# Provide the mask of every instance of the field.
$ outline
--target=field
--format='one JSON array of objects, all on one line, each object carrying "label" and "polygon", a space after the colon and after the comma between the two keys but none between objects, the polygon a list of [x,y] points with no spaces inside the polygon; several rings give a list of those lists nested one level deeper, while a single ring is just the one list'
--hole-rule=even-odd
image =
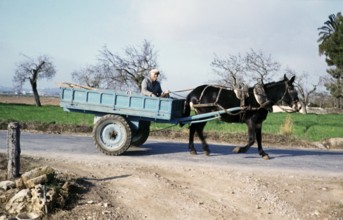
[{"label": "field", "polygon": [[[87,114],[65,112],[59,105],[59,97],[42,97],[41,100],[43,107],[35,107],[33,97],[27,96],[0,96],[0,123],[1,129],[6,129],[7,123],[11,121],[17,121],[21,123],[24,128],[42,130],[50,129],[51,133],[54,128],[56,133],[69,132],[91,132],[93,123],[93,115]],[[331,138],[343,138],[343,114],[314,114],[286,113],[271,113],[263,124],[264,140],[268,142],[274,142],[269,138],[275,139],[275,142],[279,142],[285,139],[290,140],[300,140],[308,142],[319,142]],[[209,138],[217,139],[233,139],[233,140],[245,138],[246,132],[246,126],[243,124],[234,124],[224,123],[216,120],[208,123],[205,130]],[[173,134],[172,137],[187,138],[187,126],[182,127],[166,124],[152,123],[151,130],[151,135],[165,135],[166,133]]]}]

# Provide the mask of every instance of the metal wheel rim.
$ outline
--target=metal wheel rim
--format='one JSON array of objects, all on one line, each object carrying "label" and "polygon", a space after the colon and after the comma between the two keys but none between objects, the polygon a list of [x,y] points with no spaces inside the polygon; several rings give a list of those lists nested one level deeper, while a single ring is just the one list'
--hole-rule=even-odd
[{"label": "metal wheel rim", "polygon": [[101,130],[100,135],[100,139],[103,144],[103,147],[108,150],[111,151],[120,149],[125,143],[126,141],[126,132],[125,127],[119,124],[106,124]]}]

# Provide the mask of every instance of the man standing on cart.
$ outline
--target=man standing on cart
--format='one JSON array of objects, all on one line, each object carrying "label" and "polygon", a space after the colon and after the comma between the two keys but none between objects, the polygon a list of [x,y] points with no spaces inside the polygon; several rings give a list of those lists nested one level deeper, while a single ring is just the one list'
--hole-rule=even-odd
[{"label": "man standing on cart", "polygon": [[152,69],[149,73],[149,77],[145,78],[142,82],[141,87],[141,93],[144,95],[154,97],[169,97],[169,91],[170,90],[162,91],[161,86],[159,81],[157,80],[160,73],[157,69]]}]

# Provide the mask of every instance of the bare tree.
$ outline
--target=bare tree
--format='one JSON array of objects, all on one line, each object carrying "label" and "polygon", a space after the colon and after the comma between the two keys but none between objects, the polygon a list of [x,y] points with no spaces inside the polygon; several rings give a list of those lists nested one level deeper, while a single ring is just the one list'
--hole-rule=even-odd
[{"label": "bare tree", "polygon": [[245,83],[247,84],[251,82],[255,84],[258,82],[263,83],[270,80],[276,76],[273,75],[280,70],[281,65],[277,62],[272,60],[271,56],[265,56],[262,51],[257,53],[252,49],[243,57],[240,55],[230,55],[225,58],[218,58],[215,54],[215,57],[211,64],[213,70],[220,78],[216,82],[222,85],[225,85],[231,88],[234,88],[241,85],[239,84]]},{"label": "bare tree", "polygon": [[321,80],[320,79],[316,82],[318,83],[311,84],[309,83],[310,75],[307,73],[298,74],[295,70],[292,70],[288,68],[287,70],[286,68],[286,73],[292,75],[296,75],[297,79],[297,80],[295,83],[295,85],[297,89],[301,103],[302,103],[302,110],[303,108],[305,114],[307,114],[307,106],[309,105],[311,96],[315,95],[315,93],[317,89],[320,84]]},{"label": "bare tree", "polygon": [[83,85],[87,85],[88,87],[97,88],[108,88],[108,82],[105,77],[103,70],[103,68],[99,65],[87,65],[79,70],[75,71],[72,73],[72,77],[73,81],[75,81]]},{"label": "bare tree", "polygon": [[324,91],[314,92],[312,100],[314,104],[315,105],[321,108],[326,108],[333,107],[335,103],[335,98],[332,96],[326,91]]},{"label": "bare tree", "polygon": [[257,82],[263,83],[269,81],[273,78],[275,73],[277,73],[280,69],[281,65],[277,62],[272,59],[271,55],[267,56],[261,51],[257,52],[252,49],[247,53],[245,58],[246,62],[246,70],[248,75],[251,76],[254,81]]},{"label": "bare tree", "polygon": [[[116,53],[111,52],[106,46],[100,51],[100,55],[99,60],[103,68],[105,77],[108,82],[113,85],[123,85],[128,88],[135,90],[140,90],[142,81],[148,74],[150,70],[154,68],[158,68],[157,55],[152,44],[145,39],[141,47],[128,46],[124,51],[124,55],[120,55]],[[165,78],[162,73],[159,80]]]},{"label": "bare tree", "polygon": [[51,58],[46,55],[39,56],[36,60],[25,55],[24,54],[25,60],[19,63],[15,72],[13,79],[14,84],[17,89],[21,90],[23,85],[27,80],[30,82],[35,100],[37,106],[41,106],[40,98],[38,93],[37,86],[37,81],[44,78],[46,79],[50,79],[54,77],[56,73],[55,68],[51,60]]},{"label": "bare tree", "polygon": [[239,55],[238,56],[230,55],[229,56],[224,58],[219,58],[216,54],[215,57],[211,64],[212,68],[213,66],[213,71],[220,77],[219,80],[215,81],[217,84],[225,86],[232,89],[236,88],[238,85],[244,82],[245,74],[246,74],[245,70],[245,66],[243,58]]}]

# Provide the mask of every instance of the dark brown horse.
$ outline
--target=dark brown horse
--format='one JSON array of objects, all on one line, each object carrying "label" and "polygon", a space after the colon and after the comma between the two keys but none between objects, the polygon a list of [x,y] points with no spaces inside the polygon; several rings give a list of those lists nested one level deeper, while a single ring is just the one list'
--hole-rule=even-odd
[{"label": "dark brown horse", "polygon": [[[271,106],[282,101],[291,107],[295,111],[300,111],[298,100],[299,102],[298,96],[293,84],[295,77],[294,75],[290,80],[285,75],[283,80],[277,82],[273,82],[263,85],[263,87],[266,97],[267,105],[263,105],[259,104],[258,100],[254,94],[254,88],[250,88],[246,91],[247,95],[244,100],[244,106],[241,111],[222,114],[220,120],[228,122],[246,123],[248,128],[248,143],[243,147],[236,147],[232,152],[239,153],[243,153],[247,152],[257,139],[258,151],[259,155],[265,159],[269,159],[268,154],[262,149],[262,122],[266,119]],[[185,111],[185,117],[190,115],[191,106],[195,109],[196,114],[199,114],[211,112],[229,108],[242,106],[242,101],[238,99],[234,91],[214,86],[203,85],[194,89],[186,98]],[[206,155],[210,155],[210,150],[203,134],[203,130],[207,122],[201,122],[192,124],[191,123],[189,137],[189,149],[191,154],[197,154],[196,150],[194,146],[194,134],[197,133],[202,143],[203,150]]]}]

